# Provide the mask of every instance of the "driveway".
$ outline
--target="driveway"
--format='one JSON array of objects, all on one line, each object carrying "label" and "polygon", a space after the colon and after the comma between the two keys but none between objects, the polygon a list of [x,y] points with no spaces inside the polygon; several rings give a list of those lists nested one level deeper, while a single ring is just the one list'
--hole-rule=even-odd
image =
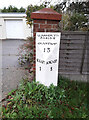
[{"label": "driveway", "polygon": [[18,61],[19,55],[18,56],[19,50],[18,48],[24,43],[24,40],[3,40],[2,43],[2,98],[4,98],[7,94],[9,92],[13,89],[18,88],[16,87],[20,84],[18,83],[23,79],[21,78],[27,77],[25,76],[29,73],[25,70],[24,69],[24,68],[19,65]]}]

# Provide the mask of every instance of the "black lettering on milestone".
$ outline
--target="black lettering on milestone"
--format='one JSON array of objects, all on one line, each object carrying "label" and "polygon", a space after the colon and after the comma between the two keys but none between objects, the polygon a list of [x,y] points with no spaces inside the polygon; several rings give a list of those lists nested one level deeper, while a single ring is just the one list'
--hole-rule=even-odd
[{"label": "black lettering on milestone", "polygon": [[52,71],[53,70],[51,66],[50,71]]},{"label": "black lettering on milestone", "polygon": [[40,69],[41,72],[41,67],[39,67]]}]

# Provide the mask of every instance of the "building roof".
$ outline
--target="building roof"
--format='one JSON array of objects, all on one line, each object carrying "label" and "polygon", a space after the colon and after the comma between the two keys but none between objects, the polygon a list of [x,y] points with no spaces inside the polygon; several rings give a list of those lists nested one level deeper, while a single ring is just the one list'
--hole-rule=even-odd
[{"label": "building roof", "polygon": [[0,17],[7,18],[5,17],[10,18],[22,18],[26,16],[26,13],[0,13]]}]

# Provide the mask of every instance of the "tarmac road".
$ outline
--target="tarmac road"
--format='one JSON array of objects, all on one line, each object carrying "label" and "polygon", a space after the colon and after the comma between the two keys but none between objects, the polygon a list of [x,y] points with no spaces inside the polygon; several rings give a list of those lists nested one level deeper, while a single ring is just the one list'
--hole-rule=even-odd
[{"label": "tarmac road", "polygon": [[19,55],[19,49],[18,49],[24,42],[24,40],[2,40],[2,85],[1,83],[2,87],[2,99],[6,97],[4,96],[7,96],[7,93],[11,91],[11,90],[16,88],[19,84],[20,80],[23,78],[28,74],[27,71],[25,71],[23,67],[20,66],[18,61]]}]

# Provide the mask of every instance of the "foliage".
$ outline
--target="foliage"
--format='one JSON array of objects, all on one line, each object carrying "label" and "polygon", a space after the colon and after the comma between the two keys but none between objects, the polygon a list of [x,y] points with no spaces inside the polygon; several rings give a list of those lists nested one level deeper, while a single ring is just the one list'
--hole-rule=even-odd
[{"label": "foliage", "polygon": [[44,4],[39,5],[41,6],[34,5],[36,6],[30,5],[28,6],[27,9],[26,13],[27,17],[26,15],[27,23],[28,24],[31,26],[32,24],[31,13],[39,10],[48,6],[51,8],[55,10],[60,13],[64,8],[65,10],[66,2],[63,2],[54,6],[51,5],[49,6],[50,2],[44,2]]},{"label": "foliage", "polygon": [[65,29],[65,30],[74,31],[82,31],[85,27],[85,30],[88,30],[88,26],[86,24],[88,23],[88,19],[87,19],[85,15],[84,17],[84,14],[75,13],[71,16],[70,16],[69,20]]},{"label": "foliage", "polygon": [[68,25],[70,17],[68,13],[65,14],[64,12],[62,15],[62,21],[60,21],[61,27],[62,25],[62,30],[65,30]]},{"label": "foliage", "polygon": [[74,2],[76,3],[72,2],[68,7],[67,10],[72,12],[79,13],[89,14],[89,1],[85,1],[87,2]]},{"label": "foliage", "polygon": [[72,3],[67,0],[63,0],[63,2],[57,2],[59,3],[54,6],[54,10],[55,10],[60,13],[61,12],[65,11],[68,12],[77,13],[81,13],[88,14],[89,12],[89,1],[82,1],[76,0],[76,2],[72,2]]},{"label": "foliage", "polygon": [[27,23],[28,24],[31,26],[32,24],[31,13],[41,9],[44,8],[44,5],[36,6],[38,5],[32,6],[34,5],[29,5],[27,8],[26,14],[27,16],[26,15]]},{"label": "foliage", "polygon": [[21,65],[25,65],[25,68],[29,70],[29,73],[33,65],[33,38],[32,37],[28,37],[26,40],[26,41],[20,48],[19,56],[20,56],[18,60],[19,60],[19,64]]},{"label": "foliage", "polygon": [[59,118],[57,119],[66,118],[72,118],[81,119],[79,118],[89,119],[89,109],[87,106],[87,97],[89,90],[87,89],[87,85],[89,85],[89,83],[83,83],[75,81],[70,81],[67,79],[60,77],[57,87],[52,84],[48,87],[47,87],[42,84],[37,83],[39,82],[28,82],[28,80],[25,80],[20,84],[19,89],[9,94],[8,98],[6,99],[7,103],[6,105],[2,105],[2,118],[6,119],[7,118],[26,119],[24,118],[32,119],[30,118],[38,119],[42,118],[43,119],[54,119]]},{"label": "foliage", "polygon": [[[62,23],[61,27],[62,25],[62,30],[73,31],[88,31],[89,29],[89,22],[88,18],[89,8],[89,1],[83,2],[75,2],[69,3],[68,0],[64,0],[63,2],[60,2],[54,6],[54,10],[55,10],[60,13],[62,13],[62,18],[61,25]],[[67,4],[68,2],[68,6]]]},{"label": "foliage", "polygon": [[17,11],[22,13],[27,11],[26,10],[26,9],[22,7]]},{"label": "foliage", "polygon": [[17,7],[11,5],[7,8],[5,7],[0,11],[3,13],[16,12],[14,13],[18,12],[21,12],[22,13],[26,11],[25,8],[21,7],[19,10]]},{"label": "foliage", "polygon": [[58,13],[62,13],[66,7],[67,1],[67,0],[64,2],[60,2],[62,3],[56,4],[54,7],[54,11],[55,9]]}]

